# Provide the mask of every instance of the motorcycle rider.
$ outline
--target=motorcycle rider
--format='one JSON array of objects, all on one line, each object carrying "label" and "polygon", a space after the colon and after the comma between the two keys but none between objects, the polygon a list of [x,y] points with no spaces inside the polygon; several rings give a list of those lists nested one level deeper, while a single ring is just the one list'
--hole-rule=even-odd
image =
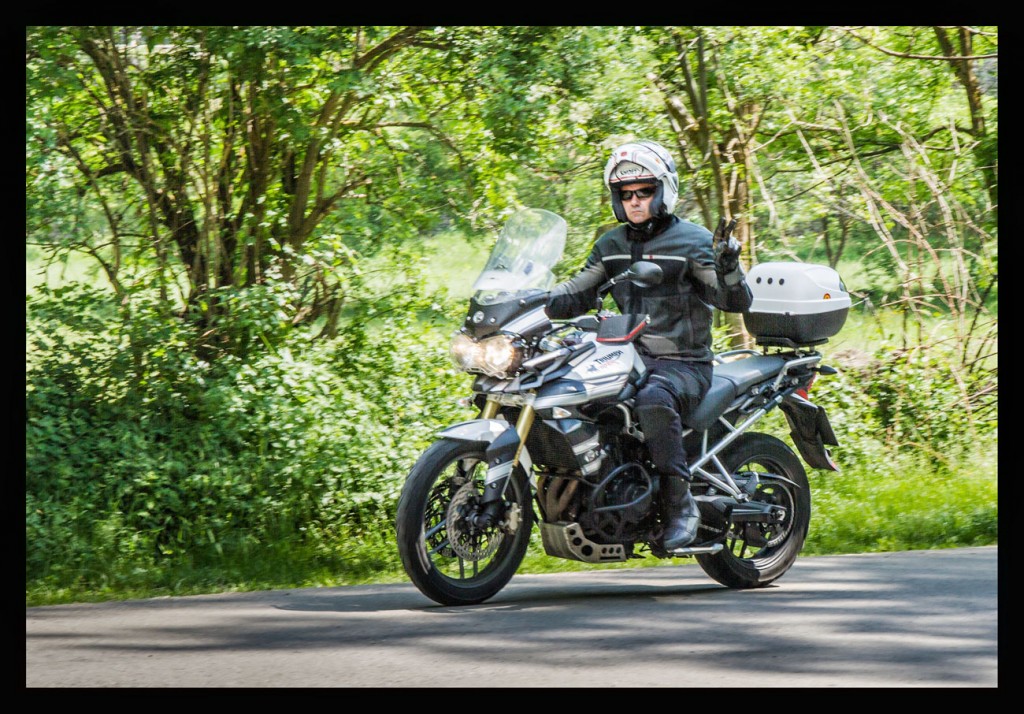
[{"label": "motorcycle rider", "polygon": [[734,238],[720,240],[705,228],[673,215],[680,188],[675,162],[667,150],[651,140],[626,143],[614,149],[604,168],[604,180],[618,225],[598,238],[580,274],[552,289],[545,310],[552,319],[567,319],[593,310],[599,287],[640,259],[659,264],[665,277],[660,285],[644,289],[626,281],[613,286],[611,294],[621,314],[649,314],[650,323],[636,345],[648,369],[647,378],[635,399],[635,408],[652,461],[659,474],[661,519],[664,527],[663,547],[670,551],[691,544],[696,536],[701,514],[690,490],[691,475],[682,441],[682,417],[695,409],[710,387],[712,372],[711,327],[714,307],[734,313],[749,309],[753,297],[739,262],[740,243]]}]

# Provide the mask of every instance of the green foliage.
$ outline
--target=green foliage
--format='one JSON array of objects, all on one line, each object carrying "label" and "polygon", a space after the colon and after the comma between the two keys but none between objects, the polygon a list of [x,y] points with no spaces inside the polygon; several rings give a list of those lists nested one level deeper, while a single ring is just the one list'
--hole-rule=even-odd
[{"label": "green foliage", "polygon": [[981,371],[967,372],[958,367],[958,356],[939,345],[925,349],[905,350],[883,342],[865,363],[841,368],[838,375],[819,378],[814,397],[829,413],[836,432],[843,434],[841,453],[845,462],[864,467],[906,453],[936,474],[951,474],[963,455],[971,453],[980,440],[994,437],[998,425],[992,405],[980,407],[976,395],[995,391],[992,375]]},{"label": "green foliage", "polygon": [[[30,330],[26,435],[26,571],[30,589],[84,593],[130,592],[145,588],[178,592],[175,579],[188,572],[206,579],[215,566],[230,572],[246,562],[259,573],[262,558],[287,568],[277,579],[329,568],[336,576],[396,567],[388,534],[402,477],[437,428],[465,415],[455,402],[454,371],[430,321],[420,323],[408,303],[402,312],[381,313],[385,301],[363,304],[336,341],[317,343],[294,333],[275,347],[243,356],[227,355],[212,365],[196,359],[185,339],[181,321],[135,307],[129,328],[142,330],[150,339],[134,335],[133,349],[110,348],[123,333],[113,305],[94,290],[70,288],[55,294],[44,291],[29,300]],[[250,307],[262,315],[262,293]],[[419,301],[419,308],[430,314],[431,304]]]},{"label": "green foliage", "polygon": [[[399,577],[400,569],[391,535],[397,497],[404,475],[440,427],[472,416],[453,401],[468,385],[447,361],[445,335],[457,321],[461,305],[436,304],[405,293],[363,303],[350,314],[338,339],[320,343],[293,331],[274,348],[204,364],[191,353],[181,323],[138,301],[129,324],[118,320],[119,308],[94,290],[73,286],[30,297],[26,448],[26,571],[29,599],[35,603],[228,589],[348,583]],[[972,440],[941,360],[913,360],[884,348],[875,353],[871,366],[820,378],[812,397],[827,410],[842,444],[833,451],[844,472],[814,474],[815,516],[807,553],[822,553],[994,543],[997,519],[994,453],[995,423],[978,422]],[[115,349],[127,325],[140,325],[135,350]],[[535,545],[527,569],[575,568],[548,562]],[[261,315],[264,293],[257,291],[254,310]]]},{"label": "green foliage", "polygon": [[840,473],[816,472],[810,474],[814,508],[809,535],[803,551],[808,554],[875,552],[989,545],[998,542],[998,496],[994,438],[986,438],[947,464],[951,473],[935,472],[929,458],[916,458],[914,454],[889,455],[870,464],[854,463]]}]

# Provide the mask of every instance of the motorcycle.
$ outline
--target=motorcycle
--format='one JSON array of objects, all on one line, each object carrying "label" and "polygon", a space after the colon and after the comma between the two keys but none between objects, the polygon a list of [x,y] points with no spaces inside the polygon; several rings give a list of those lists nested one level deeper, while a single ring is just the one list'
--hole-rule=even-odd
[{"label": "motorcycle", "polygon": [[[685,420],[683,437],[701,517],[697,540],[687,547],[665,550],[658,506],[659,476],[652,466],[632,405],[648,374],[634,343],[648,323],[647,315],[618,315],[602,309],[603,298],[615,284],[627,279],[642,289],[661,283],[660,266],[641,259],[601,287],[594,314],[553,322],[543,310],[566,239],[566,221],[549,211],[528,208],[509,218],[473,288],[465,321],[453,337],[449,351],[458,368],[475,376],[467,404],[479,410],[478,417],[446,427],[412,466],[399,497],[396,521],[397,545],[406,574],[424,595],[442,605],[470,605],[489,600],[509,582],[525,557],[535,525],[546,555],[588,563],[620,562],[650,554],[658,558],[694,557],[708,577],[732,589],[765,587],[790,570],[803,546],[811,517],[811,492],[801,458],[812,468],[839,471],[827,447],[839,445],[824,409],[811,402],[807,393],[818,375],[836,374],[815,348],[840,331],[851,301],[838,274],[824,266],[787,262],[758,264],[746,275],[755,300],[743,318],[759,349],[736,349],[715,355],[713,385],[697,409]],[[776,407],[784,412],[796,451],[778,437],[751,429]]]}]

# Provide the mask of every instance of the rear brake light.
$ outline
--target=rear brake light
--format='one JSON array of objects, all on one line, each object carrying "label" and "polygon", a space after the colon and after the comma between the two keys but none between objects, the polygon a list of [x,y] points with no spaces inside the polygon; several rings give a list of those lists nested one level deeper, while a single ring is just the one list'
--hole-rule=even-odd
[{"label": "rear brake light", "polygon": [[809,399],[808,393],[816,378],[817,374],[812,372],[806,386],[803,387],[796,390],[796,394],[805,399]]}]

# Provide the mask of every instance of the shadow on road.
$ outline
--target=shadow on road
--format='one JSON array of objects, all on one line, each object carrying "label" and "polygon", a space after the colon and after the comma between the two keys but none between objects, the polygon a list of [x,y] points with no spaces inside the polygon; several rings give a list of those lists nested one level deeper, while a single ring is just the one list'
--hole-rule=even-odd
[{"label": "shadow on road", "polygon": [[[962,550],[801,558],[789,573],[767,589],[730,590],[710,580],[697,565],[670,566],[517,577],[492,600],[474,607],[437,606],[407,584],[302,589],[28,609],[29,637],[69,637],[80,658],[125,653],[338,652],[354,658],[440,661],[445,667],[502,668],[518,662],[533,668],[590,667],[599,672],[634,666],[640,658],[678,672],[713,665],[720,670],[773,672],[782,687],[788,675],[848,678],[881,672],[897,681],[973,686],[991,677],[997,639],[997,548],[970,548]],[[105,634],[101,637],[60,631],[59,620],[86,613]],[[129,627],[104,627],[102,619],[129,614]]]}]

